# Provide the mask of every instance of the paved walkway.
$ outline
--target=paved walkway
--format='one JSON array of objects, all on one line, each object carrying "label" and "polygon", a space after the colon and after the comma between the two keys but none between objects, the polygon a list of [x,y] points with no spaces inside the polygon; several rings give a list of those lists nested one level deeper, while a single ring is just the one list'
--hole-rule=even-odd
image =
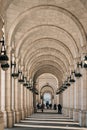
[{"label": "paved walkway", "polygon": [[73,120],[68,118],[69,117],[66,117],[61,114],[57,114],[57,111],[51,110],[46,110],[42,113],[40,110],[38,113],[36,113],[29,117],[24,120],[21,120],[21,122],[17,124],[14,125],[14,128],[6,129],[4,130],[50,130],[48,129],[55,130],[53,129],[62,130],[87,130],[87,128],[84,128],[80,127],[78,123],[73,122]]}]

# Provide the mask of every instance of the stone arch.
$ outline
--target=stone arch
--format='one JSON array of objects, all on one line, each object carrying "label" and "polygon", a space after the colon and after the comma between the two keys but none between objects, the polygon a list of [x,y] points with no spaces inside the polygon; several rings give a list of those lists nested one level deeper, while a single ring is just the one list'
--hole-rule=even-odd
[{"label": "stone arch", "polygon": [[[41,34],[42,32],[42,28],[43,30],[44,28],[45,32],[47,27],[47,31],[48,35],[47,33],[48,36],[49,34],[48,39],[49,37],[50,39],[50,35],[51,35],[51,38],[59,40],[60,41],[66,45],[67,47],[67,42],[70,42],[70,44],[73,44],[72,48],[70,47],[72,46],[68,45],[69,49],[74,49],[73,50],[72,52],[74,52],[76,56],[76,52],[78,56],[79,48],[81,47],[78,47],[75,40],[70,33],[63,29],[55,25],[51,25],[47,24],[49,25],[40,25],[35,27],[31,29],[27,32],[26,32],[24,36],[23,34],[23,37],[18,41],[19,45],[18,43],[16,53],[17,57],[19,54],[19,50],[21,50],[22,46],[26,44],[23,44],[27,42],[26,41],[26,39],[30,37],[30,36],[28,35],[32,34],[32,30],[34,35],[35,34],[35,41],[34,39],[33,42],[32,42],[31,37],[29,40],[27,43],[28,43],[27,48],[29,45],[29,44],[35,42],[37,39],[47,38],[48,37],[47,36],[43,36],[45,35],[43,32],[42,36]],[[36,30],[39,30],[40,32],[40,34],[41,36],[37,37],[36,39],[36,35],[39,35],[38,33],[39,33],[38,31],[37,33]],[[50,34],[48,32],[49,29],[50,31],[50,33],[52,33],[52,30],[54,30],[53,33],[55,31],[57,33],[53,34]],[[59,35],[61,31],[62,34],[61,35],[62,40],[58,38],[60,38],[60,36]],[[58,30],[59,31],[58,36],[57,34]],[[66,40],[66,39],[71,39],[67,41]],[[65,37],[64,41],[63,38],[63,37]],[[41,29],[41,31],[39,29],[40,27]],[[57,35],[57,36],[56,38],[55,35]],[[34,34],[34,29],[35,31],[35,32]],[[33,38],[33,35],[32,36]]]},{"label": "stone arch", "polygon": [[[61,51],[53,48],[44,47],[46,48],[41,48],[36,50],[32,52],[33,53],[28,56],[29,57],[25,56],[23,59],[23,61],[25,64],[26,67],[29,60],[29,63],[31,60],[32,59],[35,57],[46,54],[50,54],[50,52],[53,56],[53,54],[57,56],[58,54],[60,56],[61,54],[61,59],[65,59],[68,64],[70,64],[66,56],[60,52]],[[26,63],[24,62],[27,61]],[[26,60],[27,58],[28,60]]]},{"label": "stone arch", "polygon": [[[53,56],[48,55],[50,56],[47,57],[47,55],[45,56],[43,56],[38,59],[35,60],[31,65],[32,66],[28,66],[28,69],[29,73],[33,71],[32,70],[36,68],[36,67],[41,65],[42,64],[46,65],[44,64],[48,63],[49,65],[54,64],[54,66],[58,67],[59,68],[63,70],[60,70],[65,72],[69,70],[67,70],[67,65],[66,67],[62,61],[61,63],[61,60]],[[52,57],[52,60],[48,60],[51,58]],[[42,61],[42,59],[43,59],[43,60]],[[57,60],[57,61],[56,62],[56,60]]]},{"label": "stone arch", "polygon": [[33,78],[35,82],[36,80],[41,74],[45,73],[49,73],[53,75],[58,79],[60,85],[62,83],[63,73],[61,73],[61,70],[52,65],[41,65],[41,66],[35,69],[30,75],[32,78],[32,80]]},{"label": "stone arch", "polygon": [[55,10],[56,8],[58,12],[59,11],[65,14],[71,18],[76,24],[80,30],[83,38],[83,43],[81,44],[86,44],[86,40],[84,28],[83,28],[81,23],[80,22],[75,16],[75,15],[70,12],[67,10],[63,8],[53,5],[40,5],[33,7],[24,12],[19,15],[21,16],[18,16],[18,17],[13,24],[10,30],[9,35],[10,36],[9,39],[9,44],[11,44],[12,39],[12,35],[14,35],[15,27],[17,28],[18,23],[25,17],[23,16],[25,16],[32,10],[41,8],[45,8],[50,7],[48,8],[53,8]]}]

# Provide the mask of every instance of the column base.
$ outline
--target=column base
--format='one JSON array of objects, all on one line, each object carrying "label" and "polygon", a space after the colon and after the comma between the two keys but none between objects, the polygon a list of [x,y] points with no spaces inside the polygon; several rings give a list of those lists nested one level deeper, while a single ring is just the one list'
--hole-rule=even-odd
[{"label": "column base", "polygon": [[37,109],[38,108],[34,107],[34,113],[37,113]]},{"label": "column base", "polygon": [[63,114],[68,117],[69,115],[69,108],[63,108]]},{"label": "column base", "polygon": [[70,109],[69,112],[69,117],[73,119],[73,109]]},{"label": "column base", "polygon": [[4,130],[4,119],[3,112],[0,111],[0,130]]},{"label": "column base", "polygon": [[30,114],[31,116],[34,112],[32,111],[34,111],[33,107],[30,107]]},{"label": "column base", "polygon": [[26,118],[28,114],[27,113],[27,108],[24,108],[24,117]]},{"label": "column base", "polygon": [[24,110],[21,110],[21,119],[23,120],[25,118],[24,114]]},{"label": "column base", "polygon": [[79,110],[78,109],[74,109],[73,112],[73,121],[78,122],[79,122]]},{"label": "column base", "polygon": [[87,126],[87,112],[85,111],[80,111],[79,114],[79,122],[80,126],[85,127]]},{"label": "column base", "polygon": [[19,111],[15,111],[15,123],[19,123],[20,121],[20,112]]},{"label": "column base", "polygon": [[7,128],[12,128],[14,123],[14,116],[13,111],[8,111],[7,114]]},{"label": "column base", "polygon": [[27,111],[28,112],[28,116],[32,115],[31,114],[31,109],[29,107]]},{"label": "column base", "polygon": [[7,128],[7,112],[6,111],[2,112],[4,113],[4,127]]}]

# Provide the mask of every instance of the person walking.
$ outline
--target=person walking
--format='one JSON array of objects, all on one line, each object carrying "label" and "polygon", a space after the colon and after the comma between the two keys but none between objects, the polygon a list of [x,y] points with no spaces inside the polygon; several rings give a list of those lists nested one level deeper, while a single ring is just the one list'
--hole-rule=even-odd
[{"label": "person walking", "polygon": [[41,107],[42,112],[43,112],[44,106],[44,104],[42,104]]},{"label": "person walking", "polygon": [[61,114],[62,114],[62,108],[61,104],[58,104],[58,113]]}]

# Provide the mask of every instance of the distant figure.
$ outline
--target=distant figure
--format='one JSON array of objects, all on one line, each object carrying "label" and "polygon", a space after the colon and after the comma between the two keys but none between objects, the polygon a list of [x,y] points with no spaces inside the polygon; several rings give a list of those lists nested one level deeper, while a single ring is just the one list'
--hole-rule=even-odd
[{"label": "distant figure", "polygon": [[54,106],[54,110],[58,109],[57,108],[55,103]]},{"label": "distant figure", "polygon": [[37,109],[40,109],[39,102],[37,105]]},{"label": "distant figure", "polygon": [[41,107],[42,112],[43,112],[44,106],[44,104],[42,104]]},{"label": "distant figure", "polygon": [[49,101],[47,101],[46,104],[47,109],[49,109]]},{"label": "distant figure", "polygon": [[62,108],[61,104],[58,104],[58,113],[61,114],[62,114]]},{"label": "distant figure", "polygon": [[49,104],[50,109],[52,109],[52,104]]}]

